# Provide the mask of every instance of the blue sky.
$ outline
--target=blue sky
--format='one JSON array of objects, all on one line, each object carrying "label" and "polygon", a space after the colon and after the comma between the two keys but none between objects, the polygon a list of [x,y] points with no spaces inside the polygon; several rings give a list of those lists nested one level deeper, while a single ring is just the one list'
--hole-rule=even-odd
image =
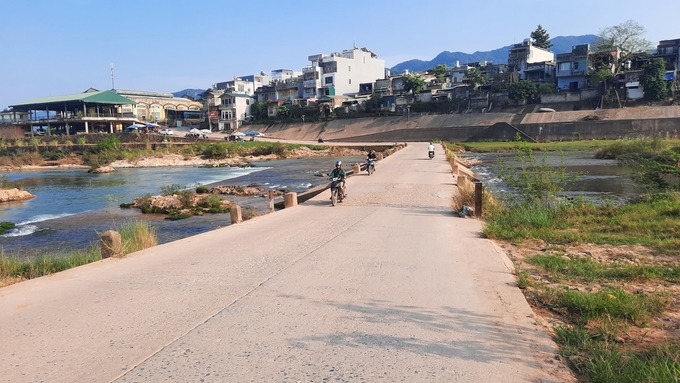
[{"label": "blue sky", "polygon": [[467,1],[403,0],[346,0],[341,2],[209,0],[195,1],[156,0],[0,0],[0,108],[39,97],[78,93],[92,87],[103,90],[112,88],[110,64],[114,64],[115,88],[164,92],[173,92],[188,88],[204,88],[233,77],[278,69],[298,70],[307,65],[309,55],[341,51],[356,46],[369,48],[391,67],[410,58],[430,60],[442,51],[487,51],[522,41],[540,24],[553,36],[597,34],[600,29],[634,19],[648,30],[645,37],[656,44],[660,40],[680,38],[680,25],[676,20],[680,10],[680,0],[640,0],[545,2],[488,0],[484,2]]}]

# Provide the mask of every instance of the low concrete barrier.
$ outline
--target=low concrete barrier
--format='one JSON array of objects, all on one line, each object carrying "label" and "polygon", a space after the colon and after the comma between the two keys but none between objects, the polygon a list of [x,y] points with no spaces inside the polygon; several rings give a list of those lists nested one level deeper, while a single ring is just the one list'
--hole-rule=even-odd
[{"label": "low concrete barrier", "polygon": [[237,205],[233,205],[230,207],[230,211],[231,223],[234,224],[239,223],[243,221],[242,216],[242,210],[241,206]]},{"label": "low concrete barrier", "polygon": [[102,259],[113,257],[117,257],[122,255],[122,241],[121,234],[116,231],[112,230],[107,230],[100,235],[100,247],[102,255]]}]

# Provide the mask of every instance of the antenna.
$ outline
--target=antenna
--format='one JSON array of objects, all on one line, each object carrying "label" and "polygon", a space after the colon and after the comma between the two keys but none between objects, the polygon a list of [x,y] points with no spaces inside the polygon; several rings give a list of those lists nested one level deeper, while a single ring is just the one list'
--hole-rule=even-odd
[{"label": "antenna", "polygon": [[114,67],[113,63],[110,64],[111,76],[112,86],[112,90],[115,90],[114,75]]}]

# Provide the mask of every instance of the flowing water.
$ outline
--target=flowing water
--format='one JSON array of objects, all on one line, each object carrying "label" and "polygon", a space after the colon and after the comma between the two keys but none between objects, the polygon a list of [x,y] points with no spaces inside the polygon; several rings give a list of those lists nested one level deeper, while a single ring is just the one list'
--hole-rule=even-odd
[{"label": "flowing water", "polygon": [[[114,228],[127,221],[136,220],[149,221],[157,230],[159,243],[165,243],[225,226],[230,224],[230,214],[208,214],[171,222],[161,215],[143,215],[136,209],[121,209],[119,205],[148,194],[159,195],[161,187],[176,184],[190,189],[200,185],[210,186],[223,185],[247,185],[258,182],[264,187],[272,189],[283,189],[299,193],[328,181],[317,174],[329,172],[338,158],[325,157],[256,162],[253,167],[239,168],[160,167],[120,169],[113,173],[92,174],[83,169],[26,171],[6,173],[9,179],[21,182],[24,189],[37,196],[33,200],[0,204],[0,222],[6,221],[17,224],[17,228],[0,237],[0,246],[6,254],[28,255],[87,247],[98,240],[98,233]],[[268,199],[257,196],[251,197],[236,197],[230,196],[226,198],[244,207],[250,207],[264,214],[269,208]],[[363,157],[341,157],[344,163],[362,162]]]}]

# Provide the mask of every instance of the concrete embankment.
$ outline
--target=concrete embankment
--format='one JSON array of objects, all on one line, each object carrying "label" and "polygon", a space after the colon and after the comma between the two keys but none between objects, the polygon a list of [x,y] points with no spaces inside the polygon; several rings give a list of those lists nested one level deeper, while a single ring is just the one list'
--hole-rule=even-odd
[{"label": "concrete embankment", "polygon": [[546,113],[503,113],[432,115],[412,113],[408,116],[345,119],[316,123],[296,123],[260,125],[252,125],[248,129],[264,132],[270,137],[288,140],[316,141],[319,137],[328,141],[339,140],[349,142],[371,142],[430,141],[437,139],[454,142],[462,142],[470,140],[505,140],[512,139],[516,129],[537,141],[549,141],[591,139],[612,139],[649,137],[678,138],[680,125],[680,106],[649,106],[615,109],[570,111]]}]

